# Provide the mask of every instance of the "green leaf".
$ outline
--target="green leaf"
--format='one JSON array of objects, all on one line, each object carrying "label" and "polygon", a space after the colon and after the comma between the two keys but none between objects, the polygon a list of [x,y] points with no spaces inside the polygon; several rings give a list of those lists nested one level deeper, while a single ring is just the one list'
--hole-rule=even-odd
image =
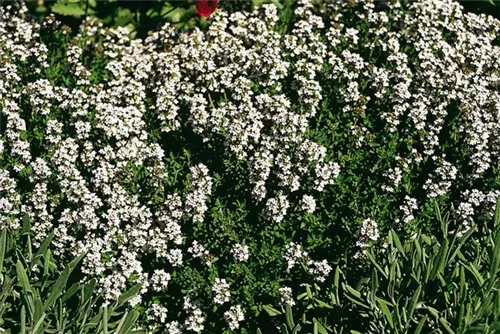
[{"label": "green leaf", "polygon": [[416,334],[420,334],[420,333],[422,330],[428,318],[427,315],[423,317],[419,322],[414,333]]},{"label": "green leaf", "polygon": [[497,227],[495,233],[494,243],[493,247],[492,256],[490,267],[490,278],[494,281],[498,274],[498,273],[500,266],[500,227]]},{"label": "green leaf", "polygon": [[379,272],[387,279],[388,277],[387,273],[383,270],[381,266],[377,263],[370,249],[366,253],[372,263]]},{"label": "green leaf", "polygon": [[39,328],[41,327],[46,316],[45,312],[37,322],[33,329],[30,332],[30,334],[34,334],[37,333]]},{"label": "green leaf", "polygon": [[80,4],[81,3],[73,3],[66,1],[62,0],[58,0],[52,7],[51,10],[55,13],[66,16],[70,16],[74,17],[79,18],[83,17],[85,15],[85,11]]},{"label": "green leaf", "polygon": [[294,330],[293,329],[295,326],[293,319],[293,317],[292,310],[290,305],[286,305],[285,315],[286,317],[286,321],[288,326],[290,330]]},{"label": "green leaf", "polygon": [[0,239],[0,276],[3,270],[3,264],[5,256],[6,247],[7,239],[7,228],[3,228],[1,232]]},{"label": "green leaf", "polygon": [[21,310],[21,314],[20,333],[22,334],[26,334],[26,312],[25,307],[26,306],[22,305]]},{"label": "green leaf", "polygon": [[44,256],[44,261],[43,270],[44,268],[43,274],[46,278],[48,275],[50,270],[51,264],[51,260],[50,262],[51,256],[51,252],[49,248],[45,253]]},{"label": "green leaf", "polygon": [[389,323],[390,327],[393,329],[394,329],[394,325],[392,315],[388,307],[387,306],[387,302],[382,300],[383,299],[378,298],[377,300],[379,304],[381,310],[384,315]]},{"label": "green leaf", "polygon": [[263,305],[262,308],[265,311],[271,316],[273,317],[274,316],[280,315],[283,313],[268,305]]},{"label": "green leaf", "polygon": [[332,309],[334,308],[330,305],[320,300],[321,299],[314,298],[314,300],[319,306],[330,309]]},{"label": "green leaf", "polygon": [[141,284],[137,284],[133,286],[128,290],[121,295],[116,303],[115,307],[117,308],[119,307],[138,294],[142,287],[142,285]]},{"label": "green leaf", "polygon": [[455,334],[455,333],[451,328],[449,323],[444,318],[440,317],[439,320],[439,321],[441,324],[449,334]]},{"label": "green leaf", "polygon": [[50,233],[45,239],[36,253],[34,257],[34,260],[46,254],[48,247],[50,244],[53,238],[53,233]]},{"label": "green leaf", "polygon": [[130,312],[126,312],[119,324],[115,332],[118,334],[125,334],[130,333],[131,328],[133,327],[139,315],[138,311],[132,310]]},{"label": "green leaf", "polygon": [[298,323],[292,331],[292,334],[299,334],[301,329],[302,329],[302,326],[299,324]]},{"label": "green leaf", "polygon": [[102,324],[102,328],[103,334],[108,334],[108,317],[107,306],[106,304],[101,308],[103,309]]},{"label": "green leaf", "polygon": [[482,286],[484,283],[484,279],[480,273],[478,271],[473,264],[467,265],[468,264],[464,264],[465,268],[469,270],[472,273],[476,280],[479,285]]},{"label": "green leaf", "polygon": [[83,258],[84,254],[81,255],[72,260],[64,269],[62,273],[51,287],[51,291],[43,307],[44,313],[50,307],[61,294],[66,285],[68,279],[71,273],[76,266],[77,263]]},{"label": "green leaf", "polygon": [[16,264],[16,271],[19,282],[25,293],[27,293],[31,290],[29,280],[24,267],[20,261],[19,259]]},{"label": "green leaf", "polygon": [[444,269],[446,262],[446,257],[448,253],[448,239],[445,237],[437,255],[437,262],[434,263],[433,271],[431,272],[430,279],[433,280],[437,277],[438,274],[442,274],[444,273]]},{"label": "green leaf", "polygon": [[326,328],[315,318],[313,318],[314,330],[315,333],[326,334],[328,334],[328,332]]},{"label": "green leaf", "polygon": [[448,263],[451,263],[455,258],[458,254],[460,252],[461,248],[473,233],[475,232],[476,228],[477,227],[473,226],[462,236],[459,243],[450,257],[448,261]]},{"label": "green leaf", "polygon": [[313,299],[313,295],[309,285],[307,284],[305,284],[306,292],[309,299]]},{"label": "green leaf", "polygon": [[408,315],[410,321],[412,318],[418,302],[419,301],[422,289],[422,285],[419,285],[412,297]]},{"label": "green leaf", "polygon": [[30,232],[31,228],[30,229],[31,223],[31,222],[30,218],[28,214],[26,214],[23,216],[22,223],[22,230],[21,230],[23,235],[27,234]]},{"label": "green leaf", "polygon": [[361,293],[348,285],[343,283],[342,285],[344,289],[348,291],[349,293],[357,298],[361,298]]},{"label": "green leaf", "polygon": [[70,298],[79,290],[82,288],[82,285],[78,283],[75,283],[66,291],[62,298],[62,302],[64,303],[65,302]]},{"label": "green leaf", "polygon": [[500,227],[500,195],[497,199],[495,214],[494,219],[494,226],[496,227]]},{"label": "green leaf", "polygon": [[392,228],[390,231],[390,233],[392,238],[394,242],[396,247],[403,256],[405,256],[405,253],[402,245],[399,238],[396,233]]}]

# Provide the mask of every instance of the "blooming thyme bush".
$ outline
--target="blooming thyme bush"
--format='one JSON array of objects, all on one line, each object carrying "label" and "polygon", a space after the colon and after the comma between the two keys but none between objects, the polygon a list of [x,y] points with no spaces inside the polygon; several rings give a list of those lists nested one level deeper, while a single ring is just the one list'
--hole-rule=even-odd
[{"label": "blooming thyme bush", "polygon": [[[69,259],[86,252],[81,265],[82,283],[96,277],[100,291],[112,302],[130,285],[142,284],[141,295],[130,300],[130,306],[145,311],[142,321],[151,331],[217,333],[230,330],[255,331],[261,306],[279,298],[289,300],[290,290],[306,279],[321,285],[330,278],[333,264],[354,268],[365,263],[364,249],[380,245],[389,228],[411,233],[416,230],[434,231],[431,202],[456,205],[463,232],[474,217],[489,214],[500,189],[499,39],[500,22],[488,16],[465,13],[457,2],[428,0],[413,3],[333,2],[296,2],[293,15],[285,15],[270,4],[251,12],[216,12],[207,29],[196,29],[181,33],[168,23],[145,39],[132,39],[126,28],[108,29],[99,21],[87,18],[74,35],[49,15],[42,24],[27,19],[25,8],[4,7],[0,23],[0,227],[16,230],[21,215],[30,215],[35,242],[39,243],[54,232],[54,255]],[[303,271],[297,270],[295,263],[307,268]]]}]

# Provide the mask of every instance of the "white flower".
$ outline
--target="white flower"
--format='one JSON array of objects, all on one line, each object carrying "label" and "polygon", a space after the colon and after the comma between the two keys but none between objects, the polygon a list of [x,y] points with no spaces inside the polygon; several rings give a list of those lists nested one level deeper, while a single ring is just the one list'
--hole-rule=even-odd
[{"label": "white flower", "polygon": [[313,213],[314,212],[316,208],[316,204],[315,200],[312,196],[308,195],[304,195],[302,199],[301,205],[301,209],[309,213]]},{"label": "white flower", "polygon": [[182,334],[182,328],[181,324],[177,321],[173,321],[171,322],[166,324],[165,327],[165,333],[168,334]]},{"label": "white flower", "polygon": [[171,279],[171,278],[170,274],[161,269],[156,269],[153,273],[150,279],[150,283],[153,290],[158,292],[166,290]]},{"label": "white flower", "polygon": [[133,297],[128,301],[128,302],[131,307],[133,307],[140,304],[142,300],[142,299],[141,295],[137,295]]},{"label": "white flower", "polygon": [[171,249],[167,255],[166,254],[167,259],[171,264],[172,266],[176,267],[182,265],[183,261],[183,255],[181,250],[179,249]]},{"label": "white flower", "polygon": [[163,323],[166,321],[167,315],[167,308],[164,307],[158,304],[152,304],[149,308],[147,312],[147,317],[149,321],[153,320],[158,322]]},{"label": "white flower", "polygon": [[290,242],[286,247],[286,251],[283,257],[287,262],[287,269],[292,269],[295,265],[298,262],[303,261],[307,261],[308,257],[308,253],[302,250],[302,246],[293,242]]},{"label": "white flower", "polygon": [[228,324],[230,329],[233,330],[239,329],[240,324],[238,324],[244,320],[244,315],[242,309],[240,305],[235,305],[237,306],[231,306],[229,310],[225,312],[224,313],[224,318]]},{"label": "white flower", "polygon": [[326,278],[329,274],[331,272],[332,268],[325,259],[321,261],[315,261],[312,263],[312,267],[309,268],[309,273],[313,276],[316,281],[320,282],[324,282]]},{"label": "white flower", "polygon": [[214,295],[213,299],[215,304],[219,304],[221,305],[229,301],[230,299],[230,286],[225,279],[216,278],[214,283],[212,287],[212,291]]},{"label": "white flower", "polygon": [[235,244],[232,248],[231,252],[235,260],[239,262],[245,262],[248,260],[249,256],[249,247],[245,245],[237,244]]},{"label": "white flower", "polygon": [[279,289],[280,295],[280,301],[281,305],[286,306],[293,306],[295,305],[295,301],[293,299],[292,293],[292,289],[289,287],[284,286],[286,287],[282,287]]},{"label": "white flower", "polygon": [[203,331],[204,327],[203,323],[205,322],[205,318],[201,310],[196,303],[191,302],[189,298],[185,297],[184,300],[184,304],[183,308],[188,314],[184,324],[184,327],[189,331],[199,332]]}]

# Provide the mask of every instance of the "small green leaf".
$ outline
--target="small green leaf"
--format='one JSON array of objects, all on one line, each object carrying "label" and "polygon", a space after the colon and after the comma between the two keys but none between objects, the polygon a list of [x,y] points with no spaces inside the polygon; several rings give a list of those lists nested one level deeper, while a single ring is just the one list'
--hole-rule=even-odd
[{"label": "small green leaf", "polygon": [[51,10],[55,13],[66,16],[70,16],[74,17],[79,18],[83,17],[85,15],[85,11],[80,4],[81,3],[73,3],[66,1],[62,0],[58,0],[52,7]]},{"label": "small green leaf", "polygon": [[44,313],[37,322],[33,329],[29,332],[32,334],[38,333],[38,329],[41,327],[46,316],[46,314]]},{"label": "small green leaf", "polygon": [[314,300],[319,306],[330,309],[333,309],[333,306],[330,305],[320,300],[321,299],[314,298]]},{"label": "small green leaf", "polygon": [[22,223],[22,234],[24,235],[29,233],[31,229],[31,222],[30,218],[28,214],[26,214],[23,216]]},{"label": "small green leaf", "polygon": [[20,333],[22,334],[26,334],[26,312],[25,307],[26,306],[22,305],[21,310],[21,316]]},{"label": "small green leaf", "polygon": [[279,311],[272,307],[268,305],[263,305],[262,308],[265,311],[271,316],[275,316],[280,315],[283,313]]},{"label": "small green leaf", "polygon": [[19,282],[25,293],[27,293],[31,290],[29,280],[24,267],[20,261],[19,259],[16,264],[16,269],[17,275]]},{"label": "small green leaf", "polygon": [[352,295],[357,298],[361,298],[361,293],[354,289],[348,285],[346,284],[342,284],[343,288],[349,292]]},{"label": "small green leaf", "polygon": [[428,318],[427,315],[423,317],[419,322],[414,333],[416,334],[420,334],[420,333],[422,330]]},{"label": "small green leaf", "polygon": [[286,321],[288,326],[290,330],[294,330],[293,329],[295,326],[293,319],[293,317],[292,310],[290,305],[286,305],[285,315],[286,317]]},{"label": "small green leaf", "polygon": [[45,239],[36,253],[34,257],[34,260],[42,256],[46,253],[51,242],[53,238],[53,233],[50,233]]},{"label": "small green leaf", "polygon": [[494,219],[494,226],[496,227],[500,227],[500,195],[497,199],[495,214]]},{"label": "small green leaf", "polygon": [[139,316],[139,313],[135,310],[131,310],[130,312],[126,312],[115,331],[118,334],[125,334],[130,333],[130,332],[136,321]]},{"label": "small green leaf", "polygon": [[445,237],[439,250],[437,257],[437,262],[434,263],[434,266],[429,279],[434,280],[437,276],[438,274],[442,274],[444,273],[444,269],[446,262],[446,257],[448,253],[448,239]]},{"label": "small green leaf", "polygon": [[7,228],[3,228],[1,232],[0,239],[0,274],[2,273],[3,269],[3,264],[5,256],[6,247],[7,239]]},{"label": "small green leaf", "polygon": [[366,253],[372,263],[379,272],[387,279],[388,279],[388,275],[387,274],[376,261],[370,249]]},{"label": "small green leaf", "polygon": [[135,285],[125,292],[119,297],[115,307],[118,308],[136,295],[138,294],[142,287],[142,285],[141,284],[137,284]]},{"label": "small green leaf", "polygon": [[396,247],[403,256],[405,256],[405,253],[403,247],[399,238],[396,233],[392,228],[390,231],[390,233],[392,238],[394,242]]},{"label": "small green leaf", "polygon": [[449,323],[444,318],[440,317],[439,320],[439,321],[445,329],[449,334],[455,334],[455,333],[451,328]]},{"label": "small green leaf", "polygon": [[314,332],[317,333],[324,334],[328,334],[328,332],[326,328],[315,318],[313,318],[314,328]]},{"label": "small green leaf", "polygon": [[422,285],[419,285],[412,297],[411,301],[408,316],[410,320],[412,318],[418,302],[419,301],[422,289]]},{"label": "small green leaf", "polygon": [[307,284],[305,284],[306,292],[309,299],[313,299],[313,295],[309,285]]},{"label": "small green leaf", "polygon": [[107,305],[105,305],[101,308],[103,309],[102,324],[102,328],[103,334],[108,334],[108,316]]},{"label": "small green leaf", "polygon": [[381,299],[377,299],[378,302],[381,310],[384,315],[389,323],[390,327],[394,329],[394,325],[392,315],[388,307],[387,306],[387,302],[386,302]]}]

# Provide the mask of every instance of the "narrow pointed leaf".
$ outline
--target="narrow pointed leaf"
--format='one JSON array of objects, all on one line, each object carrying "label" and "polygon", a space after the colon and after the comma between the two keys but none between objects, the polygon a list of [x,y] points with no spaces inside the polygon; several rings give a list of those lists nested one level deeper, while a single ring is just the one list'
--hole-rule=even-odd
[{"label": "narrow pointed leaf", "polygon": [[267,305],[263,305],[262,308],[265,311],[271,316],[273,317],[274,316],[280,315],[283,313],[278,310],[272,307]]},{"label": "narrow pointed leaf", "polygon": [[286,321],[288,326],[290,330],[294,330],[293,329],[295,326],[293,318],[292,310],[290,305],[286,305],[285,315],[286,317]]}]

